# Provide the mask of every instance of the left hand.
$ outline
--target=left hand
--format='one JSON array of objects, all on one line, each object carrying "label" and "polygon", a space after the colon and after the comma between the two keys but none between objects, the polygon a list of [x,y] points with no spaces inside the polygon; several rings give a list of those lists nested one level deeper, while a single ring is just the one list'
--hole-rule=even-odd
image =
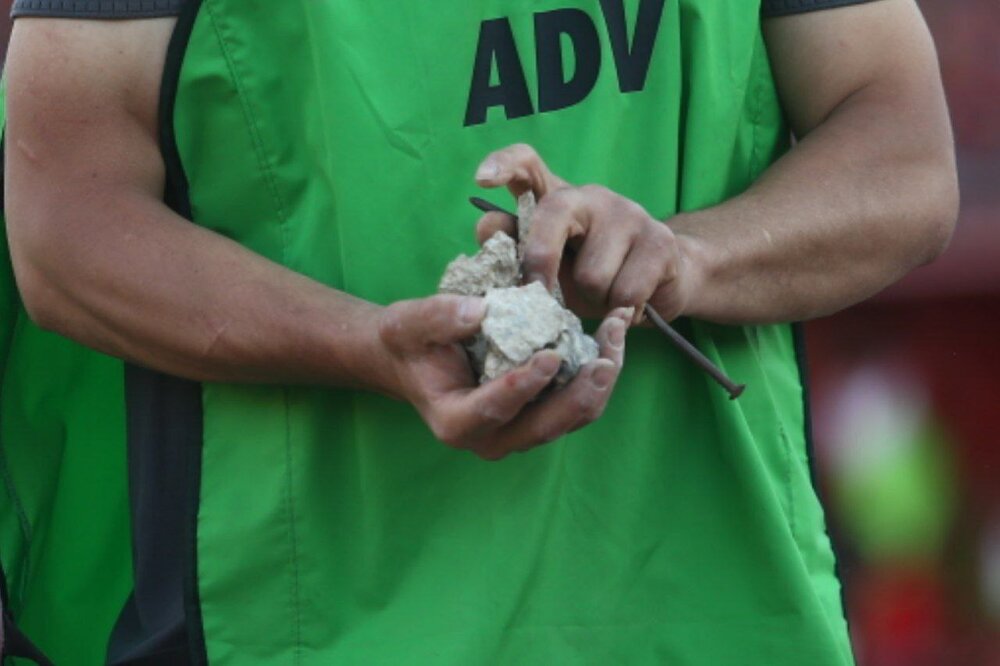
[{"label": "left hand", "polygon": [[[637,321],[641,320],[644,305],[649,301],[668,322],[683,313],[694,288],[695,277],[685,238],[679,237],[665,224],[655,219],[640,205],[604,187],[596,185],[573,186],[552,173],[534,149],[528,145],[517,144],[490,154],[481,164],[476,174],[477,184],[489,188],[506,186],[516,197],[531,189],[538,202],[523,261],[526,284],[539,279],[550,289],[559,280],[568,306],[581,317],[602,318],[616,307],[635,307]],[[499,230],[512,232],[514,221],[510,216],[487,212],[477,224],[477,237],[482,243]],[[575,253],[563,253],[568,245]]]}]

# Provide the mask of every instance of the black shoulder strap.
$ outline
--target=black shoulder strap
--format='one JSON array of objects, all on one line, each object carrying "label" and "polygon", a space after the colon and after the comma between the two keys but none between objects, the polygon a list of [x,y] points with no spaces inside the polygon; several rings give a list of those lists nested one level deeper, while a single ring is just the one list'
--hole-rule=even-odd
[{"label": "black shoulder strap", "polygon": [[15,18],[22,17],[43,17],[89,19],[134,19],[176,16],[184,4],[185,0],[131,0],[127,2],[120,0],[13,0],[10,14]]},{"label": "black shoulder strap", "polygon": [[763,18],[771,18],[820,10],[829,9],[870,2],[875,0],[762,0],[761,7],[761,14]]}]

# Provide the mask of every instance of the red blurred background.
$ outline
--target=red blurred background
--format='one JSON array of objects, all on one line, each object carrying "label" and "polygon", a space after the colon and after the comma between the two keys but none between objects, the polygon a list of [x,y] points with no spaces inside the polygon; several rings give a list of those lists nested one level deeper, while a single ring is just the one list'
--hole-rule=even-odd
[{"label": "red blurred background", "polygon": [[822,488],[839,551],[854,641],[861,666],[1000,666],[1000,434],[997,430],[1000,324],[1000,4],[995,0],[924,0],[920,3],[937,43],[956,136],[962,192],[962,212],[952,246],[939,261],[916,272],[871,301],[808,325],[815,433]]},{"label": "red blurred background", "polygon": [[[860,666],[1000,666],[1000,436],[995,425],[1000,392],[996,387],[1000,371],[1000,275],[1000,3],[996,0],[921,0],[921,6],[937,42],[956,133],[963,203],[959,226],[950,250],[935,264],[919,270],[875,299],[807,326],[818,472],[834,539],[838,546],[852,632]],[[0,44],[6,45],[9,22],[0,19]],[[1,0],[5,18],[10,0]]]}]

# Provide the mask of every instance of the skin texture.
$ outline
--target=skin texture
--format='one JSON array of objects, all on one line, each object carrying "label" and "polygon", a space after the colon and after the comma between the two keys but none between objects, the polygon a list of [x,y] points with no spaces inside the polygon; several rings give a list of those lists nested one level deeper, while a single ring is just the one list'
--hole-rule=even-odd
[{"label": "skin texture", "polygon": [[[611,307],[653,305],[667,320],[683,315],[728,324],[767,323],[802,320],[829,314],[867,298],[938,255],[948,244],[957,217],[958,195],[952,136],[933,44],[917,7],[909,0],[886,1],[765,21],[764,31],[783,105],[799,143],[744,194],[709,209],[674,216],[664,226],[638,204],[598,185],[571,186],[552,173],[530,146],[512,146],[486,157],[476,179],[484,187],[506,186],[516,194],[531,188],[540,198],[525,259],[526,274],[550,284],[558,277],[574,310],[594,317]],[[476,232],[481,240],[513,225],[510,219],[495,213],[482,216]]]},{"label": "skin texture", "polygon": [[529,365],[482,387],[475,382],[459,342],[476,332],[485,313],[482,299],[441,296],[378,307],[300,276],[180,217],[163,205],[164,169],[157,141],[157,103],[163,61],[174,20],[114,22],[19,18],[13,32],[8,59],[8,115],[6,169],[6,207],[11,253],[18,285],[27,310],[36,323],[106,353],[172,374],[202,381],[312,383],[372,390],[411,402],[440,441],[491,460],[553,440],[596,419],[604,409],[623,362],[625,330],[632,311],[611,311],[596,335],[603,354],[561,392],[537,403],[532,402],[556,374],[559,359],[551,351],[537,355]]},{"label": "skin texture", "polygon": [[[584,315],[606,317],[597,335],[602,355],[563,391],[533,402],[558,369],[552,353],[539,353],[527,367],[477,388],[458,342],[477,330],[483,316],[482,300],[440,296],[378,307],[298,275],[176,215],[162,204],[164,169],[157,142],[157,96],[172,19],[114,22],[18,19],[8,54],[8,109],[6,193],[9,238],[16,277],[29,314],[39,325],[109,354],[177,375],[203,381],[312,383],[377,391],[412,403],[441,442],[493,459],[541,445],[600,417],[623,363],[625,331],[641,304],[650,301],[669,319],[682,314],[723,322],[758,322],[802,319],[833,311],[866,297],[941,251],[953,226],[957,195],[950,133],[933,47],[911,0],[884,0],[869,5],[769,21],[765,29],[781,93],[800,143],[744,195],[706,211],[676,216],[664,226],[637,205],[599,186],[571,187],[552,175],[532,149],[520,145],[495,153],[477,172],[481,185],[535,190],[540,198],[526,269],[551,283],[559,269],[572,306]],[[509,223],[502,216],[486,216],[477,233]],[[567,240],[577,251],[575,261],[561,261]]]}]

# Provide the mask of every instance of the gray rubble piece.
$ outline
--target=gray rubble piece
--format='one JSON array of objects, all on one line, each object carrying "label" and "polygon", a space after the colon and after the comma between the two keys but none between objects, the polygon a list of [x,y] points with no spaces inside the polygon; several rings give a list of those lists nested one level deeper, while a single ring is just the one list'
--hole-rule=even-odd
[{"label": "gray rubble piece", "polygon": [[524,253],[526,246],[526,242],[531,229],[534,213],[536,206],[536,199],[534,193],[530,189],[518,197],[517,206],[517,236],[518,240],[517,251],[517,255],[519,260],[523,261]]},{"label": "gray rubble piece", "polygon": [[487,345],[481,381],[485,382],[500,376],[528,362],[534,353],[546,349],[555,350],[562,358],[562,363],[554,381],[558,385],[563,385],[577,375],[582,366],[598,357],[598,344],[583,332],[580,320],[570,311],[561,306],[540,282],[535,282],[525,286],[489,290],[486,295],[487,313],[482,326],[482,334]]},{"label": "gray rubble piece", "polygon": [[[521,279],[521,253],[524,248],[503,232],[498,232],[483,245],[480,252],[473,256],[460,256],[449,264],[439,284],[439,293],[485,297],[487,309],[480,334],[464,343],[474,370],[481,383],[495,379],[528,362],[534,353],[546,349],[555,350],[562,358],[562,364],[553,382],[558,386],[565,384],[577,375],[582,366],[598,357],[598,344],[583,332],[580,320],[562,304],[561,293],[550,294],[539,281],[526,286],[518,286]],[[535,204],[534,196],[530,192],[518,199],[519,238],[524,239],[528,235]]]},{"label": "gray rubble piece", "polygon": [[439,284],[439,292],[443,293],[470,296],[484,296],[490,288],[517,286],[520,279],[520,264],[513,238],[499,230],[483,246],[480,252],[471,257],[463,255],[458,257],[449,264]]}]

